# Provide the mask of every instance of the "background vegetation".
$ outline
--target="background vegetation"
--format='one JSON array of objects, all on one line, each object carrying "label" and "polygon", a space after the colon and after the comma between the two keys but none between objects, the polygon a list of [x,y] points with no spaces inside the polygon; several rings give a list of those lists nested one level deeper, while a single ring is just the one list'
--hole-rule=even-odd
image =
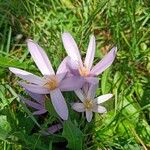
[{"label": "background vegetation", "polygon": [[[32,1],[26,0],[0,0],[0,141],[0,149],[5,150],[23,150],[21,149],[38,150],[57,149],[58,146],[65,147],[78,150],[80,146],[87,150],[104,149],[117,150],[150,150],[150,58],[150,5],[148,0],[81,0],[36,0]],[[12,66],[20,68],[39,74],[39,72],[29,54],[25,41],[28,38],[34,39],[45,49],[55,69],[66,55],[65,51],[62,44],[61,35],[65,31],[70,32],[76,40],[81,50],[82,56],[85,56],[90,34],[95,34],[97,46],[96,49],[95,63],[99,61],[115,44],[118,48],[118,52],[114,64],[100,76],[100,85],[96,95],[112,92],[115,95],[113,100],[105,104],[109,112],[102,116],[96,113],[94,121],[90,124],[81,119],[77,121],[72,116],[72,121],[65,125],[64,130],[55,135],[44,136],[40,134],[40,129],[34,119],[44,128],[57,121],[49,116],[42,116],[40,119],[31,115],[32,110],[27,108],[21,104],[17,94],[25,94],[17,82],[17,78],[9,72],[8,67]],[[65,94],[67,102],[72,97]],[[73,116],[77,114],[70,114]]]}]

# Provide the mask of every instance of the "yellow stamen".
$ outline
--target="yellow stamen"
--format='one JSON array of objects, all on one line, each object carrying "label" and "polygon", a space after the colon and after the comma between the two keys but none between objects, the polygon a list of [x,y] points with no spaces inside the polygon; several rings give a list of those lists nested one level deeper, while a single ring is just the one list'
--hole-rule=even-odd
[{"label": "yellow stamen", "polygon": [[89,74],[88,68],[83,66],[84,67],[79,67],[79,72],[81,76],[87,77]]},{"label": "yellow stamen", "polygon": [[46,84],[45,82],[44,87],[50,89],[48,90],[53,90],[57,88],[58,86],[58,82],[56,77],[55,76],[51,76],[53,77],[48,78]]},{"label": "yellow stamen", "polygon": [[83,104],[85,108],[85,109],[92,110],[93,109],[93,105],[94,105],[92,100],[90,99],[86,99],[83,103]]}]

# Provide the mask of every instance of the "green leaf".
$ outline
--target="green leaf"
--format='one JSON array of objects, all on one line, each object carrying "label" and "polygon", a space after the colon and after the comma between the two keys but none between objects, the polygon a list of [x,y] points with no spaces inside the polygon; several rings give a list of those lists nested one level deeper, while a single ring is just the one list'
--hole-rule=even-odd
[{"label": "green leaf", "polygon": [[102,94],[110,93],[109,92],[111,88],[111,85],[108,80],[109,75],[110,73],[110,69],[107,69],[102,75],[101,82],[101,84]]},{"label": "green leaf", "polygon": [[20,132],[15,132],[13,135],[15,139],[19,139],[18,143],[19,142],[20,142],[24,144],[24,145],[30,149],[35,150],[48,150],[48,145],[43,142],[43,140],[42,136],[38,134],[28,135],[22,131],[18,131]]},{"label": "green leaf", "polygon": [[133,150],[142,150],[142,146],[141,146],[137,144],[132,144],[134,145],[129,144],[125,144],[124,149],[125,150],[130,150],[128,149]]},{"label": "green leaf", "polygon": [[45,104],[46,111],[47,109],[50,114],[51,115],[55,117],[59,117],[58,116],[52,104],[49,99],[46,99]]},{"label": "green leaf", "polygon": [[139,118],[140,112],[137,111],[140,109],[139,105],[136,105],[138,104],[133,101],[135,100],[130,97],[132,96],[128,96],[124,98],[123,105],[123,106],[126,108],[122,110],[123,113],[127,115],[128,118],[131,117],[134,125],[135,124],[138,122],[137,118]]},{"label": "green leaf", "polygon": [[11,59],[7,57],[0,56],[0,66],[5,68],[12,67],[26,68],[27,65],[24,63]]},{"label": "green leaf", "polygon": [[68,143],[67,147],[72,150],[82,150],[82,148],[83,134],[80,129],[75,126],[72,122],[68,120],[69,121],[65,121],[63,125],[63,131],[62,136],[66,138],[68,142]]},{"label": "green leaf", "polygon": [[23,102],[20,101],[21,104],[24,110],[29,116],[36,125],[40,128],[41,128],[40,124],[39,124],[33,115]]},{"label": "green leaf", "polygon": [[5,140],[6,139],[8,135],[11,130],[11,128],[9,122],[7,121],[7,117],[5,115],[1,115],[0,118],[0,138],[1,140]]},{"label": "green leaf", "polygon": [[122,72],[117,71],[114,76],[114,81],[113,79],[114,86],[117,90],[118,89],[122,86],[123,79],[123,77],[121,73]]}]

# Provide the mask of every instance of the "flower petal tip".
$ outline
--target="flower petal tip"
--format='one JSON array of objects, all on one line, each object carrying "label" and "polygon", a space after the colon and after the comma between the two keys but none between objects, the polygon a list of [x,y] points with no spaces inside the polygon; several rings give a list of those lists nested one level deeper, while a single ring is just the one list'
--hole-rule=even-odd
[{"label": "flower petal tip", "polygon": [[16,82],[20,85],[20,86],[24,88],[24,86],[23,86],[25,82],[19,81]]},{"label": "flower petal tip", "polygon": [[27,44],[29,42],[35,42],[31,39],[26,39]]},{"label": "flower petal tip", "polygon": [[64,32],[63,31],[62,36],[67,36],[71,34],[68,32]]},{"label": "flower petal tip", "polygon": [[112,94],[108,94],[108,99],[110,99],[115,95]]},{"label": "flower petal tip", "polygon": [[114,95],[110,93],[108,95],[111,97],[115,96]]},{"label": "flower petal tip", "polygon": [[9,67],[9,69],[8,67],[9,71],[13,72],[13,67]]},{"label": "flower petal tip", "polygon": [[69,117],[68,112],[67,110],[67,113],[63,114],[59,114],[60,117],[64,120],[68,120],[68,115]]},{"label": "flower petal tip", "polygon": [[64,116],[61,118],[64,120],[68,120],[68,115]]},{"label": "flower petal tip", "polygon": [[95,37],[92,33],[91,38],[95,40]]},{"label": "flower petal tip", "polygon": [[116,48],[118,47],[113,47],[112,50],[114,50],[115,54],[116,53],[118,49]]},{"label": "flower petal tip", "polygon": [[13,73],[14,73],[19,70],[18,68],[10,67],[8,68],[10,72],[11,71]]}]

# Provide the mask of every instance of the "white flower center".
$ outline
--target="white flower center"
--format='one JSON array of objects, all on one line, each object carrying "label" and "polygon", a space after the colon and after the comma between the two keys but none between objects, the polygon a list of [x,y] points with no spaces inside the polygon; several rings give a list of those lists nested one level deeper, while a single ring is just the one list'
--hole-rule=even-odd
[{"label": "white flower center", "polygon": [[53,90],[57,88],[58,86],[58,81],[55,75],[47,78],[46,76],[46,82],[44,83],[44,87],[50,89],[48,90]]},{"label": "white flower center", "polygon": [[84,100],[83,104],[85,109],[92,110],[94,105],[93,100],[89,99],[85,99],[87,100]]}]

